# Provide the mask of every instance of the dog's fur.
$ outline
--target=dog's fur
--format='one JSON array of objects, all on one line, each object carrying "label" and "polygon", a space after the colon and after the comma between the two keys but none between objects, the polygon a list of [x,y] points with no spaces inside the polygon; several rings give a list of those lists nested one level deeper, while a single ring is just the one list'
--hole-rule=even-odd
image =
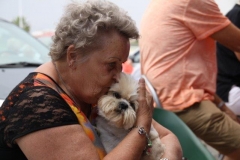
[{"label": "dog's fur", "polygon": [[[96,120],[96,124],[98,132],[100,133],[100,137],[106,151],[108,153],[114,148],[115,148],[120,141],[128,134],[130,129],[135,126],[136,118],[136,112],[139,106],[138,101],[138,95],[137,91],[138,87],[138,84],[131,76],[121,72],[120,78],[118,83],[113,84],[108,93],[108,94],[101,97],[98,102],[98,116]],[[141,160],[155,160],[160,159],[164,151],[164,147],[160,140],[159,136],[157,132],[152,125],[149,136],[152,141],[152,147],[150,150],[150,155],[143,154]]]}]

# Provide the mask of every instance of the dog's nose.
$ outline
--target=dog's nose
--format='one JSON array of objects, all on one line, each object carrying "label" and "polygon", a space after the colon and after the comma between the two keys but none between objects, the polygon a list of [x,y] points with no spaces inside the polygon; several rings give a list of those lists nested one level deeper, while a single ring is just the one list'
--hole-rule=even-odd
[{"label": "dog's nose", "polygon": [[119,104],[119,108],[122,110],[124,110],[128,108],[128,105],[124,102],[120,102]]}]

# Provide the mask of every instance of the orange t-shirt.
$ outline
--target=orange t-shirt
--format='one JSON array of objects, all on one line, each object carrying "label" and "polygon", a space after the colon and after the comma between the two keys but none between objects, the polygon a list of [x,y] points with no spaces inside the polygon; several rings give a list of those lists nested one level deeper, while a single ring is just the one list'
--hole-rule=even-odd
[{"label": "orange t-shirt", "polygon": [[140,44],[142,72],[145,76],[146,75],[156,89],[162,104],[165,109],[173,111],[178,111],[188,107],[194,103],[204,100],[211,100],[215,92],[216,82],[216,60],[215,41],[211,38],[209,36],[229,25],[230,21],[221,13],[216,3],[212,0],[152,0],[149,5],[142,19],[140,30]]}]

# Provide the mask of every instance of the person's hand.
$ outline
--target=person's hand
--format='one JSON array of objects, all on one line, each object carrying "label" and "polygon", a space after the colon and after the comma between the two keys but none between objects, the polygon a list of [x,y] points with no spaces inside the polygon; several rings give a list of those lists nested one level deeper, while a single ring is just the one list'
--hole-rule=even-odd
[{"label": "person's hand", "polygon": [[240,123],[240,119],[235,115],[233,111],[226,106],[226,104],[224,104],[221,109],[221,110],[231,117],[233,120],[239,123]]},{"label": "person's hand", "polygon": [[221,103],[224,101],[216,94],[214,94],[214,98],[213,103],[215,103],[217,107],[221,109],[220,110],[224,112],[228,115],[235,121],[239,123],[240,123],[240,122],[239,118],[235,115],[233,111],[227,107],[225,103],[224,102],[222,106]]},{"label": "person's hand", "polygon": [[162,157],[168,158],[170,160],[182,160],[183,153],[181,145],[176,135],[174,134],[169,130],[163,126],[159,123],[154,120],[153,120],[152,124],[157,131],[161,139],[161,141],[165,146],[165,148],[168,148],[164,151],[164,155]]},{"label": "person's hand", "polygon": [[153,110],[154,109],[153,105],[153,101],[152,97],[148,92],[146,89],[145,84],[145,82],[143,78],[142,77],[139,81],[139,96],[138,98],[139,106],[137,114],[138,119],[137,120],[136,125],[141,125],[145,127],[146,127],[147,131],[149,131],[151,126]]}]

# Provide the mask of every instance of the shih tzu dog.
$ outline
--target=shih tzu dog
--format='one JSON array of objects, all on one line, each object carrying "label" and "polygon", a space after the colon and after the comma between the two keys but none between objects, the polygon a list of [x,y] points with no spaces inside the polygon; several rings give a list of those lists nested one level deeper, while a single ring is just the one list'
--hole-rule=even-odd
[{"label": "shih tzu dog", "polygon": [[[121,73],[119,80],[119,82],[112,85],[108,93],[100,98],[98,102],[98,116],[96,119],[96,126],[98,131],[100,135],[100,138],[107,153],[109,153],[112,149],[116,147],[119,142],[125,137],[134,126],[136,121],[136,113],[139,107],[138,100],[138,82],[131,76],[124,73]],[[145,135],[150,145],[145,151],[142,155],[141,160],[159,160],[163,154],[164,150],[164,146],[161,142],[159,136],[157,132],[152,125],[149,135]],[[139,127],[139,132],[141,129]]]}]

